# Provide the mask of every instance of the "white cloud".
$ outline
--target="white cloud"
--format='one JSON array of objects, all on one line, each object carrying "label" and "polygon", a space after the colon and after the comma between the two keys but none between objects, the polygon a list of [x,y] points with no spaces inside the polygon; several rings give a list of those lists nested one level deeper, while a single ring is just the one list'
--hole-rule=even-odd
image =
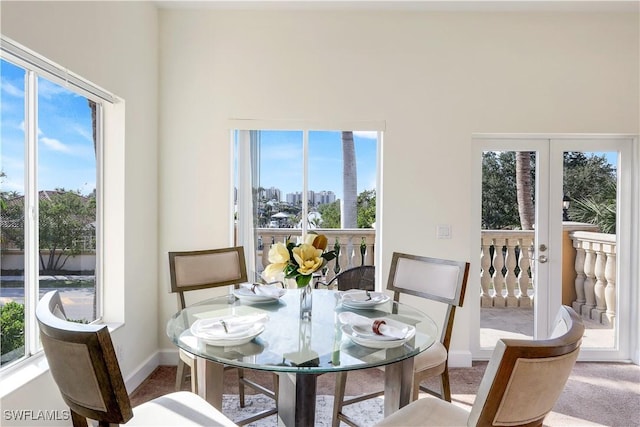
[{"label": "white cloud", "polygon": [[72,127],[73,131],[75,132],[83,138],[93,143],[93,139],[92,130],[87,128],[86,126],[83,126],[79,124],[74,124]]},{"label": "white cloud", "polygon": [[59,85],[44,79],[38,79],[38,94],[46,99],[50,99],[55,96],[63,94],[70,95],[75,95],[74,93],[63,87]]},{"label": "white cloud", "polygon": [[4,94],[15,97],[24,98],[24,90],[23,90],[16,86],[3,79],[0,85],[3,94]]},{"label": "white cloud", "polygon": [[42,137],[39,140],[49,148],[54,151],[69,153],[71,152],[71,149],[66,145],[56,139],[46,137]]},{"label": "white cloud", "polygon": [[358,137],[368,139],[372,139],[376,140],[377,138],[377,131],[354,131],[353,134]]}]

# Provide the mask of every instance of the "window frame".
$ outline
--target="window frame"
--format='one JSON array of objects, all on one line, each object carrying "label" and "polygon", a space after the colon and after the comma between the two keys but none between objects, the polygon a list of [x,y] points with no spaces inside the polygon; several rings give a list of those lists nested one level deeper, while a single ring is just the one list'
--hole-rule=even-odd
[{"label": "window frame", "polygon": [[39,298],[39,241],[38,230],[39,194],[37,178],[38,168],[38,76],[94,102],[96,106],[96,138],[95,142],[96,166],[96,225],[95,272],[96,318],[92,323],[103,323],[104,307],[104,201],[105,109],[110,109],[118,100],[115,96],[64,68],[5,37],[0,34],[0,59],[25,70],[25,117],[24,196],[25,204],[24,283],[24,322],[25,344],[24,355],[0,368],[0,373],[3,379],[13,375],[33,362],[39,365],[43,353],[37,323],[35,319],[35,311]]},{"label": "window frame", "polygon": [[[386,121],[314,121],[243,119],[230,119],[227,126],[230,131],[230,204],[229,204],[231,223],[229,240],[232,245],[236,242],[245,247],[246,253],[255,253],[254,240],[248,238],[251,225],[247,223],[235,222],[234,195],[236,179],[235,174],[237,165],[244,160],[235,157],[247,156],[248,152],[239,153],[249,148],[241,146],[250,142],[249,134],[253,131],[302,131],[303,147],[303,187],[302,192],[303,202],[303,217],[306,217],[308,206],[307,196],[308,192],[308,136],[311,131],[335,131],[339,130],[362,131],[377,131],[376,162],[376,224],[382,224],[383,215],[382,211],[383,201],[382,171],[383,142],[386,125]],[[243,177],[237,176],[238,184],[237,193],[239,214],[242,207],[239,203],[246,191],[241,191],[240,186],[244,181]],[[249,272],[256,272],[255,257],[247,256],[247,268]],[[375,246],[381,249],[382,235],[381,226],[375,232]],[[382,265],[382,250],[377,250],[375,256],[375,265]],[[380,289],[381,283],[380,275],[376,276],[376,289]],[[237,154],[235,149],[236,131],[238,135],[237,140],[240,146]],[[305,234],[307,229],[307,223],[303,221],[302,233]],[[247,132],[243,142],[242,132]],[[237,236],[235,235],[237,224]],[[244,195],[245,199],[249,194]]]}]

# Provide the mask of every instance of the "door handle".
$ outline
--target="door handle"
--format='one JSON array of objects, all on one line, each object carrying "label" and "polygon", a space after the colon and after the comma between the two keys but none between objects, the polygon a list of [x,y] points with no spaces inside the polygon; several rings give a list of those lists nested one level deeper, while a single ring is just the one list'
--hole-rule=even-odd
[{"label": "door handle", "polygon": [[547,263],[548,261],[548,259],[546,255],[540,255],[537,260],[540,263]]}]

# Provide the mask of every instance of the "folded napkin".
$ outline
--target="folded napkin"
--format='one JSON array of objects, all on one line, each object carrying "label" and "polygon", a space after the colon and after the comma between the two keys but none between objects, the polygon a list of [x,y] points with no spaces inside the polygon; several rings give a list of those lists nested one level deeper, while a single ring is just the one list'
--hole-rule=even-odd
[{"label": "folded napkin", "polygon": [[351,290],[342,292],[341,296],[343,300],[346,300],[356,302],[364,302],[372,299],[370,295],[369,296],[365,290]]},{"label": "folded napkin", "polygon": [[275,285],[267,285],[255,284],[250,288],[256,295],[260,295],[275,298],[280,298],[283,294],[283,288],[279,288]]},{"label": "folded napkin", "polygon": [[263,313],[246,315],[234,315],[212,318],[196,320],[191,328],[193,334],[201,338],[215,339],[222,338],[233,338],[245,336],[252,330],[264,324],[268,319],[268,315]]},{"label": "folded napkin", "polygon": [[350,312],[341,312],[338,317],[341,323],[350,325],[357,333],[359,329],[372,334],[371,337],[379,335],[396,339],[405,339],[409,331],[409,327],[400,327],[387,324],[385,319],[372,319]]}]

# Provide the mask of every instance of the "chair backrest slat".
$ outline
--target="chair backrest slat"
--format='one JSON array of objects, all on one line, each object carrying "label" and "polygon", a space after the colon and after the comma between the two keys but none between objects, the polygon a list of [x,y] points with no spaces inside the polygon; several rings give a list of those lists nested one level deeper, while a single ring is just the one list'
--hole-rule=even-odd
[{"label": "chair backrest slat", "polygon": [[578,355],[582,337],[584,333],[584,325],[574,310],[566,306],[562,306],[557,318],[557,323],[564,325],[559,329],[566,331],[562,336],[545,340],[523,340],[505,339],[499,340],[482,379],[470,416],[468,425],[542,425],[543,420],[552,409],[565,386]]},{"label": "chair backrest slat", "polygon": [[441,342],[448,351],[451,338],[456,308],[463,305],[469,271],[469,263],[465,262],[414,255],[395,252],[392,257],[392,261],[387,285],[387,289],[394,292],[394,300],[399,302],[401,294],[407,294],[447,304],[447,308],[442,327]]},{"label": "chair backrest slat", "polygon": [[398,293],[405,293],[457,306],[462,306],[468,275],[469,263],[421,256],[397,253],[393,254],[391,267],[387,285],[387,289]]},{"label": "chair backrest slat", "polygon": [[36,308],[36,316],[40,330],[40,336],[51,373],[60,391],[64,401],[75,414],[73,418],[77,420],[83,417],[114,424],[126,423],[133,415],[129,399],[107,326],[86,325],[67,321],[61,318],[59,312],[63,310],[58,291],[51,291],[44,295]]},{"label": "chair backrest slat", "polygon": [[184,292],[231,285],[237,285],[248,281],[244,251],[243,247],[232,247],[218,249],[194,251],[169,252],[169,257],[171,292],[178,292],[181,308],[185,308]]}]

